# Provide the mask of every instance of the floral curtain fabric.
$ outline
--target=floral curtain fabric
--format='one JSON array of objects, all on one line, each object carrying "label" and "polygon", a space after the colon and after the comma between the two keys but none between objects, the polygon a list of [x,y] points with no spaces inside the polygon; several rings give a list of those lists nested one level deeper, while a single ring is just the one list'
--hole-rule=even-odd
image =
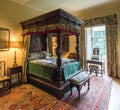
[{"label": "floral curtain fabric", "polygon": [[85,37],[85,28],[88,27],[99,25],[106,25],[106,31],[107,35],[106,33],[107,45],[107,56],[108,60],[107,62],[108,74],[111,76],[119,77],[118,70],[118,58],[117,54],[118,56],[117,45],[118,40],[117,36],[118,38],[117,33],[117,15],[115,14],[113,15],[112,15],[101,17],[94,18],[92,19],[84,20],[84,24],[81,27],[81,40],[80,38],[81,44],[80,42],[81,46],[80,45],[81,49],[81,63],[84,65],[82,65],[85,70],[86,68],[86,52]]},{"label": "floral curtain fabric", "polygon": [[27,75],[25,74],[27,74],[26,70],[27,66],[27,59],[29,47],[30,41],[30,35],[26,36],[28,37],[23,37],[23,81],[22,79],[23,83],[27,82]]}]

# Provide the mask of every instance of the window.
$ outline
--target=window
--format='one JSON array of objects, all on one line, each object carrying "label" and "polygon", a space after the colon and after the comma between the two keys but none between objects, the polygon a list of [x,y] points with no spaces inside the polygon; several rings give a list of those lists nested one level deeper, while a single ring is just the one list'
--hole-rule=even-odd
[{"label": "window", "polygon": [[91,27],[85,29],[86,33],[86,44],[87,50],[86,48],[87,52],[86,50],[87,55],[87,59],[90,59],[92,55],[93,49],[94,48],[99,48],[99,53],[100,57],[105,58],[106,58],[107,54],[106,47],[106,32],[104,24],[103,26],[99,26]]},{"label": "window", "polygon": [[106,53],[107,55],[106,50],[106,33],[105,26],[100,26],[96,27],[92,27],[92,36],[93,48],[96,48],[94,47],[99,48],[100,52],[99,54],[103,57],[106,57]]}]

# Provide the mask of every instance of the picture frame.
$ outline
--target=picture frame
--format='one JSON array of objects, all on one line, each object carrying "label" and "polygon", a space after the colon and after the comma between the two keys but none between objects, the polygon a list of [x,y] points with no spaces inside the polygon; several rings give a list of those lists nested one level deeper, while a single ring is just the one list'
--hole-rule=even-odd
[{"label": "picture frame", "polygon": [[0,28],[0,51],[5,51],[9,50],[10,46],[10,30],[6,28]]}]

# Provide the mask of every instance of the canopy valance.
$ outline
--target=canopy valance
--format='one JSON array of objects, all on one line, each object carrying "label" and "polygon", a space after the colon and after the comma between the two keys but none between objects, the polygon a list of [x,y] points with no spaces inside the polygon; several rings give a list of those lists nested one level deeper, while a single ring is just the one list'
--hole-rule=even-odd
[{"label": "canopy valance", "polygon": [[54,33],[58,31],[69,34],[70,35],[74,35],[79,34],[80,27],[83,22],[84,21],[82,21],[79,19],[68,13],[61,9],[57,9],[57,10],[50,12],[34,18],[27,20],[23,22],[21,22],[21,23],[23,30],[23,36],[27,35],[36,34]]},{"label": "canopy valance", "polygon": [[77,29],[69,27],[62,25],[53,25],[55,26],[50,26],[38,28],[37,29],[35,28],[31,29],[33,28],[31,28],[24,30],[22,35],[24,36],[22,37],[29,35],[36,35],[34,34],[39,35],[50,33],[55,33],[59,31],[59,32],[64,33],[68,35],[75,35],[80,33],[79,29]]}]

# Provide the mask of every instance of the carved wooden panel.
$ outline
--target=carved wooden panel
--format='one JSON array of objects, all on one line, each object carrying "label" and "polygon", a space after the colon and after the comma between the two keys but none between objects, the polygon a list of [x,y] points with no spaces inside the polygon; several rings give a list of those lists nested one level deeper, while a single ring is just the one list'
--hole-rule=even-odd
[{"label": "carved wooden panel", "polygon": [[37,52],[46,51],[47,50],[46,39],[46,34],[42,35],[31,35],[30,42],[29,53],[33,52]]}]

